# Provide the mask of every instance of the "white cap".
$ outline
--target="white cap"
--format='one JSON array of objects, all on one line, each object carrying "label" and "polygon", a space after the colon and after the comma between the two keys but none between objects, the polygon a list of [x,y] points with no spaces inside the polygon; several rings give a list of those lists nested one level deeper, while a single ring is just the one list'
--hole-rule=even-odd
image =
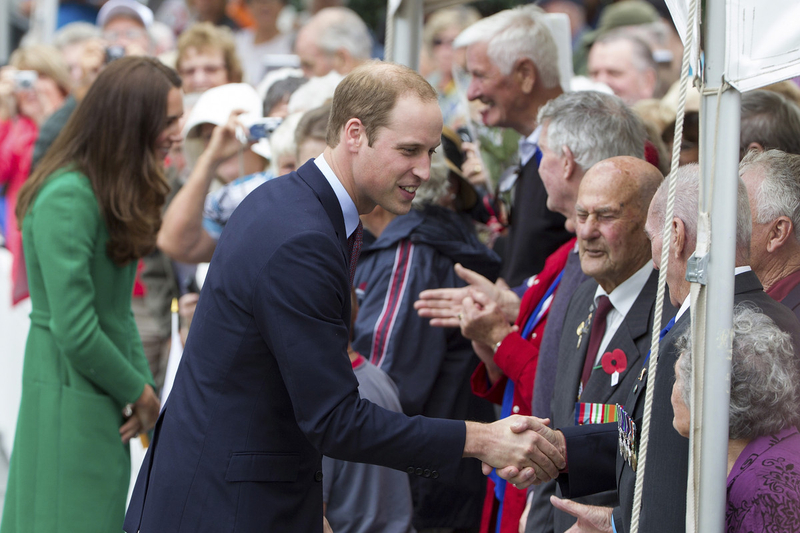
[{"label": "white cap", "polygon": [[149,30],[154,20],[154,16],[151,9],[136,0],[108,0],[99,11],[97,18],[97,26],[102,28],[113,18],[119,16],[125,16],[135,18],[141,21],[144,27]]},{"label": "white cap", "polygon": [[[201,124],[208,123],[218,126],[226,123],[232,111],[239,109],[245,112],[238,118],[244,125],[251,124],[257,120],[263,118],[263,104],[256,91],[252,86],[242,83],[236,83],[219,86],[205,91],[197,101],[190,113],[183,130],[184,148],[188,162],[193,165],[204,149],[199,136],[198,128]],[[251,146],[251,150],[257,154],[268,159],[270,158],[268,141],[263,140]]]}]

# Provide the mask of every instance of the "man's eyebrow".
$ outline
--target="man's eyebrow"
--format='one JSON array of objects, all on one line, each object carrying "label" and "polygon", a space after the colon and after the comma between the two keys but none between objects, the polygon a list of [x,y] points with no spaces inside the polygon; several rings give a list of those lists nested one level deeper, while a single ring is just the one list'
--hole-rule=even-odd
[{"label": "man's eyebrow", "polygon": [[613,214],[621,212],[621,206],[601,206],[594,209],[594,213],[603,215],[606,214]]}]

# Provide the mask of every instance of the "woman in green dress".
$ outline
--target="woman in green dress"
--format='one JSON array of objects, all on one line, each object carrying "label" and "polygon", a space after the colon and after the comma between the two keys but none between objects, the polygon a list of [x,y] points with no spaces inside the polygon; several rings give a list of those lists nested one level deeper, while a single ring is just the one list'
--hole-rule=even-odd
[{"label": "woman in green dress", "polygon": [[180,80],[175,72],[152,58],[130,57],[114,61],[100,74],[39,166],[20,191],[17,204],[32,303],[31,324],[25,354],[21,402],[0,532],[121,532],[130,473],[129,439],[152,428],[160,410],[131,310],[131,296],[137,260],[154,249],[167,187],[162,162],[172,144],[180,141],[179,119],[183,112]]}]

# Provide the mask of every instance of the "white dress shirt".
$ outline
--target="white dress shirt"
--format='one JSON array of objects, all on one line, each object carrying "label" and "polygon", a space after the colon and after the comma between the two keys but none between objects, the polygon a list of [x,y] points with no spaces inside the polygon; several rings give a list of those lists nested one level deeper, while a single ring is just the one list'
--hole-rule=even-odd
[{"label": "white dress shirt", "polygon": [[542,127],[538,126],[528,137],[522,138],[518,141],[519,147],[520,166],[523,167],[527,164],[534,155],[537,149]]},{"label": "white dress shirt", "polygon": [[648,261],[645,265],[616,288],[609,295],[599,284],[596,290],[594,300],[596,306],[600,296],[607,295],[613,307],[608,313],[606,320],[606,330],[598,350],[595,362],[595,366],[605,352],[606,348],[639,295],[650,276],[653,270],[652,262]]}]

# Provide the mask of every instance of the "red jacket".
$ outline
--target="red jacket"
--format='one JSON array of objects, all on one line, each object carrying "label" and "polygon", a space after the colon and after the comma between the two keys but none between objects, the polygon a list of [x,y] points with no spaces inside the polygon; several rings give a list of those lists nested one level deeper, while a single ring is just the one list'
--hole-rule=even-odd
[{"label": "red jacket", "polygon": [[6,246],[13,256],[12,271],[12,303],[16,304],[28,296],[28,289],[20,229],[18,228],[15,214],[17,193],[27,179],[30,172],[33,148],[38,134],[38,127],[34,121],[27,117],[20,115],[14,118],[0,123],[0,184],[6,184],[5,196],[6,200]]},{"label": "red jacket", "polygon": [[[533,278],[521,301],[520,311],[516,323],[520,331],[508,334],[503,340],[494,356],[494,360],[505,375],[490,387],[484,362],[480,363],[474,372],[471,379],[472,390],[474,394],[498,404],[502,403],[507,380],[511,379],[514,385],[514,397],[511,413],[527,416],[531,415],[533,387],[539,355],[539,348],[546,323],[549,307],[527,340],[520,337],[523,327],[551,285],[564,268],[569,254],[574,248],[577,239],[573,238],[548,257],[542,271]],[[517,533],[519,521],[525,506],[527,491],[518,489],[507,483],[503,505],[500,533]],[[481,533],[495,533],[499,506],[494,494],[495,483],[489,478],[481,522]]]}]

